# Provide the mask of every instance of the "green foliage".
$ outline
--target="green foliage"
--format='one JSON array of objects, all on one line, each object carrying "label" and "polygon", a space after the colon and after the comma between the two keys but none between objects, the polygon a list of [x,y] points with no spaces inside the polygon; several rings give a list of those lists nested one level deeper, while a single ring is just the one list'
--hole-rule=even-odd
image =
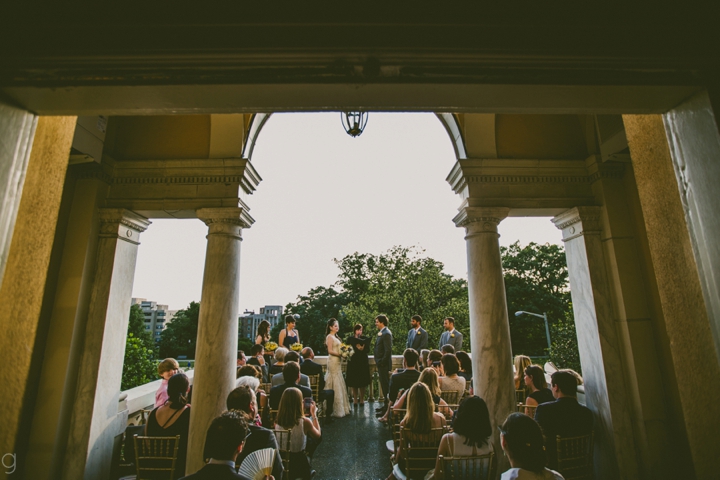
[{"label": "green foliage", "polygon": [[540,314],[547,313],[549,323],[551,327],[551,342],[555,344],[555,331],[562,337],[562,346],[553,347],[554,351],[563,351],[562,359],[578,358],[569,286],[567,265],[563,247],[558,245],[531,243],[523,248],[516,242],[508,247],[501,247],[513,353],[534,356],[548,355],[547,344],[543,320],[537,317],[526,315],[515,317],[514,312],[522,310]]},{"label": "green foliage", "polygon": [[154,351],[146,347],[144,340],[138,338],[132,333],[128,333],[126,344],[121,386],[121,390],[127,390],[150,382],[157,379],[157,371],[155,361]]},{"label": "green foliage", "polygon": [[254,344],[254,342],[247,338],[243,337],[238,339],[238,350],[242,350],[246,355],[250,355],[250,350]]},{"label": "green foliage", "polygon": [[161,333],[160,348],[160,358],[166,358],[168,357],[177,358],[184,355],[191,359],[195,358],[196,345],[197,339],[200,303],[195,302],[191,302],[187,309],[179,310],[171,321]]},{"label": "green foliage", "polygon": [[559,368],[569,368],[581,373],[581,369],[578,349],[577,336],[574,321],[561,321],[554,324],[551,330],[552,342],[550,352],[550,360]]},{"label": "green foliage", "polygon": [[[466,281],[443,273],[443,264],[433,259],[422,256],[423,250],[397,246],[380,255],[354,253],[335,261],[340,270],[339,279],[335,285],[328,288],[318,287],[299,297],[299,301],[286,307],[288,314],[298,313],[302,316],[297,325],[303,344],[311,347],[320,353],[327,353],[324,346],[326,322],[330,318],[337,318],[340,325],[340,335],[347,338],[352,332],[352,326],[357,323],[362,324],[366,335],[374,336],[377,331],[373,319],[379,314],[386,314],[390,321],[389,327],[394,335],[393,353],[399,354],[403,352],[411,315],[419,314],[423,317],[423,327],[428,330],[431,346],[436,344],[442,331],[442,319],[447,316],[453,316],[456,320],[455,327],[469,339],[469,318]],[[470,350],[469,341],[465,341],[463,349]]]},{"label": "green foliage", "polygon": [[131,334],[136,338],[141,340],[144,346],[154,352],[156,348],[155,342],[153,341],[152,334],[145,328],[144,315],[140,305],[135,304],[131,306],[129,318],[128,331],[128,335]]}]

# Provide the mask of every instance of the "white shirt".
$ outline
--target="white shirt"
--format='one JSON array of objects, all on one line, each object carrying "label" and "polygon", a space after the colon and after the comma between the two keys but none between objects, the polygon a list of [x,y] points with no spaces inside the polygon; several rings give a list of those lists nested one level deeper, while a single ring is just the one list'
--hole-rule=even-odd
[{"label": "white shirt", "polygon": [[564,477],[558,472],[545,468],[539,474],[528,470],[517,468],[512,468],[502,474],[501,480],[564,480]]}]

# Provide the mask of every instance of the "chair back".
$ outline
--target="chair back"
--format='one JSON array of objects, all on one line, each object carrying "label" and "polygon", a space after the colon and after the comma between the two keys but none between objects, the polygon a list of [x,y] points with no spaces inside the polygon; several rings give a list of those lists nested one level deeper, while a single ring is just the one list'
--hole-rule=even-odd
[{"label": "chair back", "polygon": [[135,455],[135,461],[137,473],[137,480],[166,478],[172,480],[175,474],[180,437],[179,435],[172,437],[151,437],[134,435]]},{"label": "chair back", "polygon": [[441,391],[440,397],[446,402],[448,406],[453,412],[457,410],[459,406],[460,401],[465,391],[454,391],[450,390],[448,391]]},{"label": "chair back", "polygon": [[310,385],[312,394],[312,397],[316,404],[318,408],[318,416],[321,416],[321,414],[324,410],[320,401],[319,397],[320,389],[319,391],[320,383],[320,374],[316,374],[314,375],[308,375]]},{"label": "chair back", "polygon": [[272,429],[277,441],[279,451],[283,465],[284,471],[284,479],[286,480],[294,478],[290,476],[290,460],[291,430],[282,430]]},{"label": "chair back", "polygon": [[557,436],[557,471],[562,474],[566,480],[593,479],[593,433],[587,435],[574,437],[565,437]]},{"label": "chair back", "polygon": [[261,383],[259,387],[261,389],[269,396],[271,388],[272,388],[272,383]]},{"label": "chair back", "polygon": [[445,428],[441,427],[431,429],[429,433],[422,434],[416,433],[404,427],[400,427],[400,441],[404,450],[405,472],[408,479],[423,478],[427,472],[435,467],[439,445],[442,438],[445,432]]},{"label": "chair back", "polygon": [[517,411],[531,417],[532,418],[534,418],[536,409],[538,405],[533,405],[523,404],[519,403],[517,406]]},{"label": "chair back", "polygon": [[396,452],[399,446],[400,440],[400,423],[404,418],[407,412],[407,409],[394,409],[391,416],[392,426],[391,424],[392,432],[392,437],[394,445],[394,452]]},{"label": "chair back", "polygon": [[462,457],[444,457],[441,455],[437,456],[442,466],[443,480],[490,480],[495,478],[496,460],[493,452],[485,455]]},{"label": "chair back", "polygon": [[518,389],[520,390],[515,390],[516,399],[516,403],[520,404],[524,404],[526,399],[526,394],[527,394],[525,389]]}]

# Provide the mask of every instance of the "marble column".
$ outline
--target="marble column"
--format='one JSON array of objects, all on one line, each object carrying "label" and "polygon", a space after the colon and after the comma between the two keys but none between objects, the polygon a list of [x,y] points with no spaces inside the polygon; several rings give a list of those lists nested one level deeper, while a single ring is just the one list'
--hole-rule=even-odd
[{"label": "marble column", "polygon": [[555,217],[552,222],[563,232],[580,357],[583,373],[587,406],[593,411],[595,420],[595,478],[637,478],[639,473],[630,412],[632,407],[624,380],[621,347],[613,312],[612,299],[601,239],[601,207],[576,207]]},{"label": "marble column", "polygon": [[208,225],[207,247],[200,308],[188,451],[186,474],[194,473],[204,465],[202,453],[207,429],[214,418],[226,410],[226,398],[235,385],[238,326],[241,230],[251,226],[253,221],[244,208],[205,208],[197,211],[197,217]]},{"label": "marble column", "polygon": [[119,413],[118,406],[130,305],[140,233],[151,224],[146,218],[124,209],[104,209],[99,212],[100,227],[97,260],[90,303],[85,327],[82,356],[71,420],[68,442],[62,475],[63,479],[88,479],[107,478],[110,470],[114,437],[124,432],[127,421],[127,410]]},{"label": "marble column", "polygon": [[[503,423],[508,414],[514,411],[515,403],[512,356],[508,316],[499,243],[498,225],[509,213],[509,208],[485,207],[463,207],[453,220],[458,227],[464,227],[466,231],[466,238],[468,270],[468,285],[470,328],[470,342],[472,354],[474,393],[486,401],[490,412],[493,429],[495,452],[501,452],[497,427]],[[504,471],[508,466],[504,456],[499,455],[500,471]]]}]

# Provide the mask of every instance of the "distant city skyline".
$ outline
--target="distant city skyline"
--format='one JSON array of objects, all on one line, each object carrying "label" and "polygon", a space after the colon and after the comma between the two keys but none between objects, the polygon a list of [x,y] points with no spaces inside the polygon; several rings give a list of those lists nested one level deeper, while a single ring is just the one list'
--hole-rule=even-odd
[{"label": "distant city skyline", "polygon": [[[317,286],[329,286],[337,280],[338,270],[332,260],[355,252],[379,254],[395,245],[416,246],[425,249],[425,254],[445,264],[445,271],[456,277],[467,278],[464,230],[454,226],[452,220],[461,202],[445,180],[455,162],[453,148],[443,127],[434,114],[387,114],[371,113],[366,131],[359,138],[351,138],[342,129],[339,113],[274,114],[259,136],[252,161],[263,180],[255,194],[245,199],[256,222],[250,229],[244,230],[241,255],[240,314],[246,310],[257,310],[266,305],[285,305]],[[200,301],[207,228],[200,220],[163,220],[155,220],[141,238],[132,296],[152,299],[174,310],[186,308],[191,301]],[[561,244],[561,234],[547,218],[508,218],[500,224],[500,244],[506,246],[518,241],[523,245],[532,242]]]}]

